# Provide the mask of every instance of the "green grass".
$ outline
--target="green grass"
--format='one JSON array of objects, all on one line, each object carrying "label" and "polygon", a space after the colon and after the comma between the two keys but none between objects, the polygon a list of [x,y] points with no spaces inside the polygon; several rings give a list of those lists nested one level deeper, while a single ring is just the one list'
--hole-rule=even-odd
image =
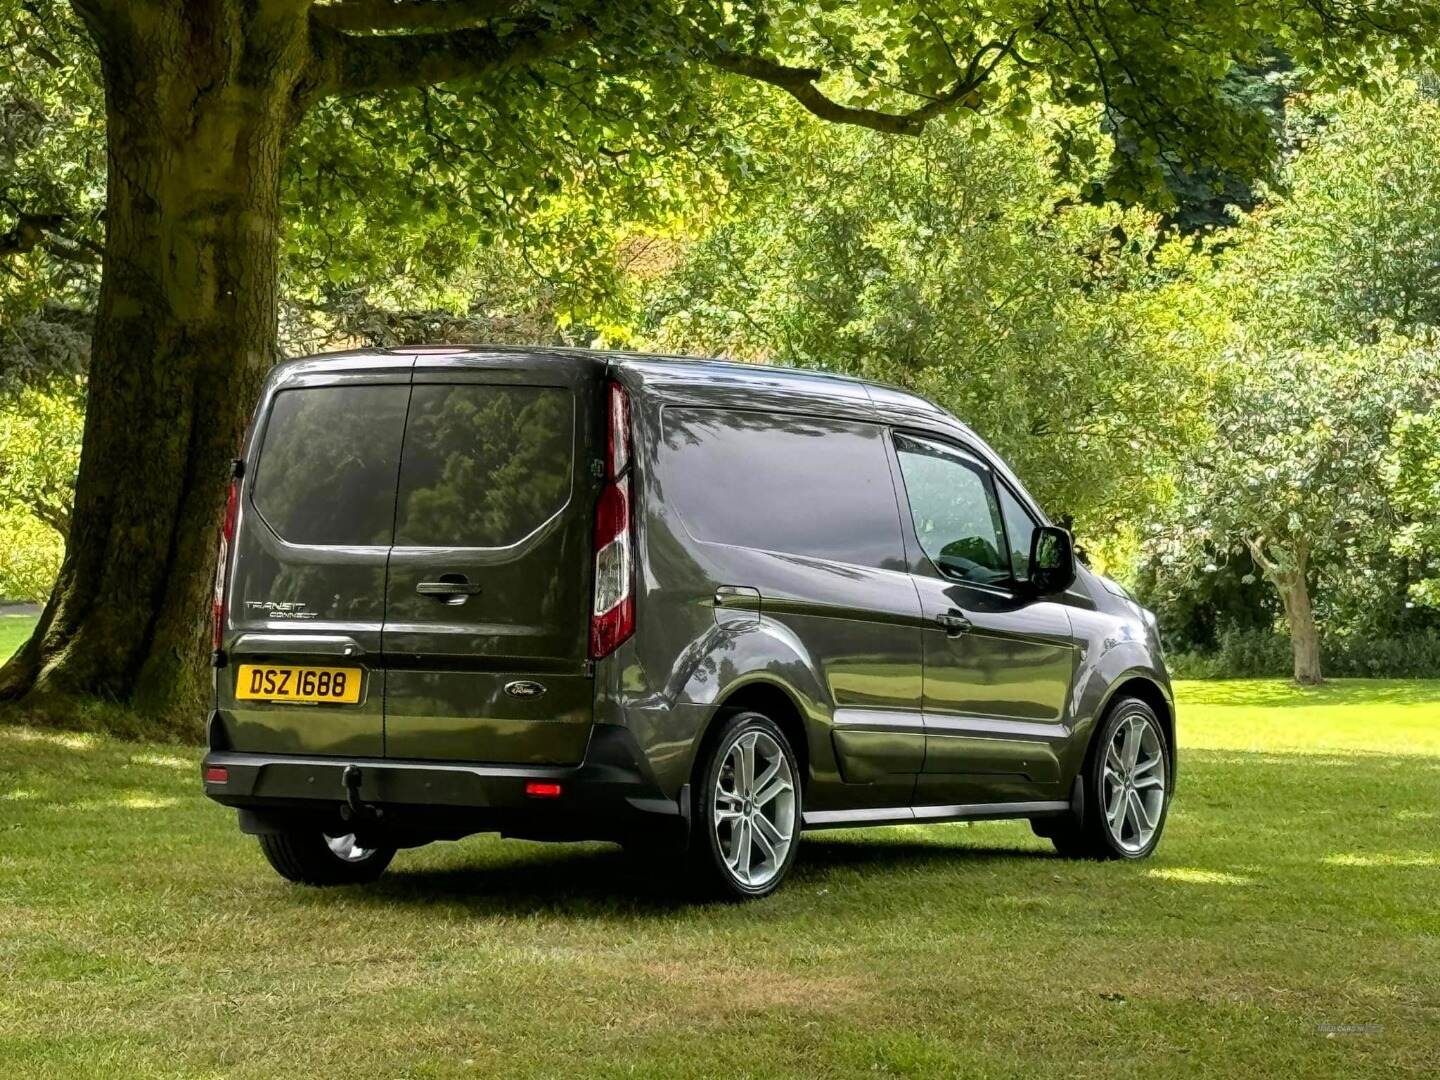
[{"label": "green grass", "polygon": [[400,854],[388,875],[372,887],[318,892],[280,883],[226,812],[198,795],[195,749],[0,727],[0,1058],[16,1076],[776,1076],[780,1075],[1041,1076],[1423,1076],[1440,1070],[1440,683],[1341,683],[1310,692],[1264,682],[1180,685],[1181,787],[1159,855],[1140,865],[1065,863],[1018,822],[808,835],[792,880],[773,898],[746,906],[688,906],[605,846],[552,847],[481,837]]},{"label": "green grass", "polygon": [[9,658],[29,636],[37,619],[31,615],[7,615],[0,615],[0,663]]}]

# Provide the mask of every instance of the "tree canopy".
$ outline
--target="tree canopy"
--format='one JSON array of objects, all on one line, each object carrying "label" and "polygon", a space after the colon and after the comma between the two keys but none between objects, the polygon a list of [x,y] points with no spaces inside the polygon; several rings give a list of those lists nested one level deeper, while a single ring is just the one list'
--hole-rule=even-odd
[{"label": "tree canopy", "polygon": [[[424,308],[503,317],[559,335],[578,314],[603,338],[683,337],[689,312],[754,312],[761,341],[783,330],[789,359],[889,372],[967,410],[1057,498],[1094,523],[1163,495],[1172,478],[1149,463],[1182,453],[1207,420],[1192,403],[1213,377],[1178,360],[1226,328],[1203,304],[1169,232],[1229,223],[1228,192],[1248,207],[1285,183],[1281,76],[1300,72],[1307,94],[1336,85],[1376,93],[1395,70],[1427,61],[1440,34],[1440,12],[1430,0],[1250,0],[901,2],[598,3],[580,0],[0,0],[0,343],[10,384],[41,386],[81,369],[90,311],[86,430],[63,564],[35,638],[0,674],[0,696],[66,702],[97,694],[177,717],[198,700],[224,471],[283,333],[299,344],[356,328],[405,335],[379,313],[408,307],[418,329],[437,322]],[[646,240],[678,240],[688,281],[718,283],[725,232],[762,243],[740,261],[756,279],[703,308],[648,295]],[[727,202],[754,197],[790,219],[767,230],[813,295],[786,289],[764,261],[765,222],[746,230]],[[822,161],[855,184],[813,213],[756,179],[791,174],[823,192]],[[1015,418],[984,410],[1000,388],[1024,401]],[[1424,302],[1419,294],[1392,318],[1402,334]],[[903,154],[862,140],[927,139]],[[629,318],[628,300],[647,292],[647,316]],[[1067,478],[1057,461],[1105,465]]]}]

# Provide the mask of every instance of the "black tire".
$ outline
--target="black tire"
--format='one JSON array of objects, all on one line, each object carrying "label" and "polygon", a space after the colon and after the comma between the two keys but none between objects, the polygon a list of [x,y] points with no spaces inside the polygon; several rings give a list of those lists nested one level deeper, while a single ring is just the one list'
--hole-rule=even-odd
[{"label": "black tire", "polygon": [[261,834],[258,838],[262,851],[275,871],[289,881],[314,886],[362,884],[373,882],[383,873],[396,853],[394,846],[378,846],[366,849],[366,853],[354,858],[343,858],[332,849],[326,835],[317,829],[282,833]]},{"label": "black tire", "polygon": [[[1162,837],[1173,791],[1172,774],[1173,759],[1165,730],[1151,706],[1141,699],[1126,696],[1114,702],[1092,741],[1080,779],[1082,794],[1078,815],[1073,809],[1068,815],[1031,820],[1032,828],[1037,835],[1051,839],[1057,851],[1064,857],[1107,860],[1136,860],[1150,857]],[[1130,842],[1121,842],[1112,832],[1106,813],[1106,753],[1121,726],[1138,720],[1144,720],[1157,743],[1164,770],[1158,810],[1150,819],[1154,821],[1153,833],[1142,843],[1133,834]]]},{"label": "black tire", "polygon": [[[801,829],[803,781],[796,755],[783,730],[772,720],[757,712],[738,712],[725,720],[698,763],[692,786],[692,822],[689,856],[691,881],[703,896],[729,900],[758,899],[775,891],[783,881],[795,859]],[[727,762],[733,748],[753,734],[773,745],[783,756],[793,782],[788,792],[791,822],[791,833],[777,862],[762,856],[763,880],[744,881],[730,865],[723,843],[734,844],[734,827],[717,818],[717,787],[733,788],[733,771]],[[782,811],[779,798],[766,803],[778,816]]]}]

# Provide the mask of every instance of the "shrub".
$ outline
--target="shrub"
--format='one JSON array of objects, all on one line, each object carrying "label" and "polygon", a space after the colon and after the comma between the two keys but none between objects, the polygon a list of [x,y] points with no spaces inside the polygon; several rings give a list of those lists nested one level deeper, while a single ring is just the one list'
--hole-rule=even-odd
[{"label": "shrub", "polygon": [[[1376,637],[1357,635],[1332,635],[1322,639],[1322,672],[1328,677],[1440,678],[1440,634],[1432,631],[1399,637]],[[1229,678],[1287,677],[1294,671],[1289,637],[1270,630],[1231,630],[1220,633],[1217,649],[1208,652],[1186,651],[1167,654],[1167,664],[1173,677],[1204,679]]]}]

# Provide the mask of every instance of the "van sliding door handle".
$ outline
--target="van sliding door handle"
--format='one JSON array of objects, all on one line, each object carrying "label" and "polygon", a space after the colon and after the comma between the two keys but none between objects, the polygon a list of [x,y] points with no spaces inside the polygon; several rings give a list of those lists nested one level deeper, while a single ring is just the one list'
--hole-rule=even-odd
[{"label": "van sliding door handle", "polygon": [[973,628],[973,624],[969,619],[962,615],[951,613],[936,615],[936,622],[946,630],[947,636],[957,637],[967,632]]}]

